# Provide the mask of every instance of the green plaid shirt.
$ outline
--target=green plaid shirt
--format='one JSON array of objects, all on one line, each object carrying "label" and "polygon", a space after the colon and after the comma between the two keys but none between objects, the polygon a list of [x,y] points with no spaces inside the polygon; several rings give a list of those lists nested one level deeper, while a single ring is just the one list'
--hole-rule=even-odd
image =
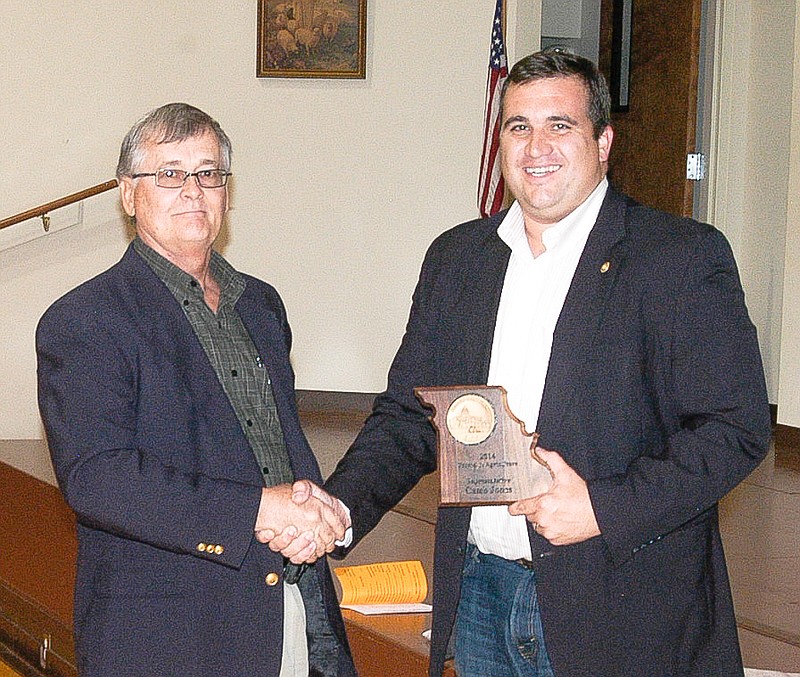
[{"label": "green plaid shirt", "polygon": [[211,251],[210,272],[220,288],[219,307],[215,315],[205,302],[202,287],[198,281],[153,250],[137,237],[134,241],[134,249],[164,283],[183,310],[207,356],[228,398],[259,464],[266,485],[270,486],[293,481],[293,476],[273,395],[269,374],[235,307],[247,284],[244,279],[217,251]]}]

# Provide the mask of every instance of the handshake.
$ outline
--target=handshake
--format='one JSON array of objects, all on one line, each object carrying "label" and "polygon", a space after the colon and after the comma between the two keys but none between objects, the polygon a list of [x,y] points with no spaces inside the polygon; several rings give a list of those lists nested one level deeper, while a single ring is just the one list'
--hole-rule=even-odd
[{"label": "handshake", "polygon": [[298,480],[292,485],[286,484],[263,488],[254,530],[257,541],[270,545],[270,549],[281,554],[295,564],[312,563],[341,543],[351,525],[349,513],[342,503],[309,480]]}]

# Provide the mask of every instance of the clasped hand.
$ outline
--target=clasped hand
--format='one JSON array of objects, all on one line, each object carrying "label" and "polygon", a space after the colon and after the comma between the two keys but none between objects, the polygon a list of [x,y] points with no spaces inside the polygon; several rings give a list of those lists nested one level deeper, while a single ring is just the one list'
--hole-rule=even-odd
[{"label": "clasped hand", "polygon": [[350,524],[349,517],[339,501],[309,480],[298,480],[292,485],[285,484],[263,489],[255,526],[255,533],[257,540],[268,545],[274,551],[282,554],[294,563],[312,563],[320,557],[334,549],[336,541],[341,540]]}]

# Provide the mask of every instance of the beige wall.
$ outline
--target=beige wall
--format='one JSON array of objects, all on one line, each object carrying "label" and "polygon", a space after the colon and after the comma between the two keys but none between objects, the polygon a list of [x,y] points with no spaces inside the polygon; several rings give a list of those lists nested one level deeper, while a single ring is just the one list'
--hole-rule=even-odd
[{"label": "beige wall", "polygon": [[[475,190],[492,1],[466,0],[419,4],[406,0],[369,2],[368,77],[363,81],[256,79],[254,73],[256,3],[178,0],[165,6],[139,0],[117,3],[5,0],[0,6],[0,38],[5,56],[0,74],[0,115],[5,131],[0,159],[0,218],[112,177],[119,140],[133,121],[146,110],[170,100],[187,100],[213,113],[231,135],[235,146],[233,204],[225,253],[237,267],[273,282],[286,300],[295,335],[293,356],[300,388],[371,391],[383,388],[386,369],[400,339],[421,258],[429,241],[447,227],[475,215]],[[794,52],[795,3],[778,0],[728,0],[719,16],[719,53],[723,68],[717,83],[716,146],[711,152],[714,189],[710,219],[725,231],[734,246],[765,359],[771,400],[779,404],[779,420],[799,427],[800,288],[800,208],[794,198],[800,186],[800,121],[791,117],[792,87],[800,59]],[[87,201],[82,226],[0,252],[0,287],[4,317],[0,337],[0,438],[38,438],[42,434],[35,403],[33,333],[37,319],[54,298],[116,261],[128,239],[113,194]],[[509,47],[511,60],[538,46],[539,0],[509,0]]]},{"label": "beige wall", "polygon": [[[778,398],[778,421],[784,424],[800,428],[800,41],[795,41],[793,69],[793,109],[791,123],[791,160],[789,178],[788,218],[786,240],[784,295],[782,322],[780,383]],[[800,12],[793,23],[796,35],[800,35]]]},{"label": "beige wall", "polygon": [[721,3],[718,12],[717,40],[718,68],[715,86],[710,175],[711,193],[708,218],[728,236],[737,258],[751,316],[758,329],[771,403],[779,405],[779,416],[785,414],[777,393],[790,355],[782,349],[782,311],[784,304],[798,303],[798,299],[784,293],[784,256],[787,238],[787,208],[790,192],[790,166],[798,161],[792,158],[790,138],[793,82],[795,3],[778,0],[737,0]]},{"label": "beige wall", "polygon": [[800,120],[798,116],[800,57],[796,39],[796,2],[776,0],[739,0],[722,4],[718,44],[721,70],[717,91],[718,120],[715,137],[717,145],[711,152],[715,160],[711,180],[715,189],[711,219],[728,235],[736,253],[750,311],[758,328],[771,402],[778,405],[778,422],[800,428],[800,279],[800,258],[797,253],[800,246],[800,211],[796,200],[800,186]]},{"label": "beige wall", "polygon": [[[369,0],[367,80],[255,79],[256,1],[197,0],[101,2],[92,0],[4,0],[0,5],[2,151],[0,155],[0,218],[112,178],[121,136],[142,113],[173,99],[191,102],[215,115],[234,141],[234,177],[226,254],[236,267],[272,282],[285,298],[295,337],[293,357],[300,388],[378,392],[384,386],[386,370],[400,340],[424,249],[440,231],[476,215],[475,198],[493,0],[447,0],[430,4],[401,0]],[[35,402],[34,328],[39,316],[56,297],[116,261],[128,240],[112,194],[86,201],[84,225],[0,252],[0,293],[3,303],[0,343],[0,438],[39,438],[42,433]],[[539,44],[539,0],[509,0],[510,52],[523,53]]]}]

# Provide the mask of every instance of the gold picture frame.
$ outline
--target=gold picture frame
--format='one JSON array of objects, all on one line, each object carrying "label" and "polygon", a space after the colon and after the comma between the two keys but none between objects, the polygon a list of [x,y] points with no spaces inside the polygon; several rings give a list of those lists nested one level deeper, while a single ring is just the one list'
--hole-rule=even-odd
[{"label": "gold picture frame", "polygon": [[257,77],[324,78],[345,78],[364,79],[366,75],[366,22],[367,0],[258,0]]}]

